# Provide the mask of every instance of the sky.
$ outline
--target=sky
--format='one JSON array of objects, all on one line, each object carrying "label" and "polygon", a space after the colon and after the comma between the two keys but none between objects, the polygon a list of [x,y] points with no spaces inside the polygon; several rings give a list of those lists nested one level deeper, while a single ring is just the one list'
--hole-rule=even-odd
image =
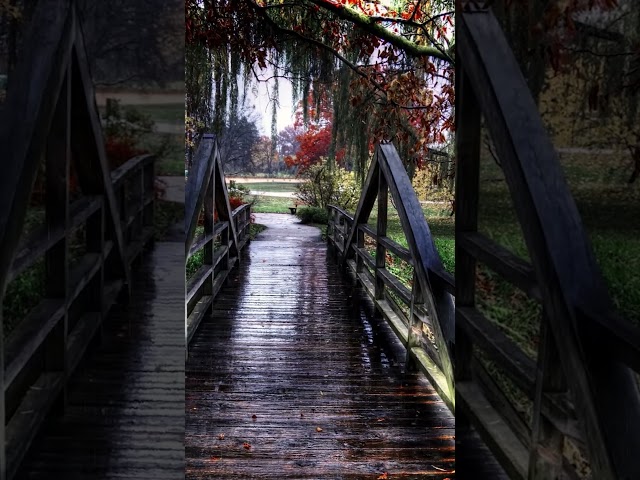
[{"label": "sky", "polygon": [[[262,135],[270,136],[271,132],[272,106],[271,98],[274,87],[274,80],[258,83],[257,88],[250,88],[246,94],[245,104],[250,107],[255,106],[256,113],[261,117],[257,124],[259,130]],[[286,79],[278,78],[279,100],[279,107],[277,115],[277,131],[281,131],[286,127],[293,124],[294,120],[294,107],[292,101],[292,84]],[[273,75],[273,70],[269,67],[263,72],[259,74],[262,79],[267,79]]]}]

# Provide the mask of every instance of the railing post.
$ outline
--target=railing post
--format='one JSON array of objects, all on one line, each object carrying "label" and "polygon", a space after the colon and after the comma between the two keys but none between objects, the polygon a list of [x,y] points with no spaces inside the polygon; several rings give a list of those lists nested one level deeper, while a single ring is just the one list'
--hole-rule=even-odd
[{"label": "railing post", "polygon": [[560,366],[560,357],[550,329],[548,316],[544,310],[541,321],[540,342],[537,361],[531,437],[528,480],[542,480],[552,478],[561,478],[563,474],[563,464],[562,460],[564,443],[564,436],[546,416],[542,410],[543,396],[548,393],[554,394],[566,392],[567,388],[566,379]]},{"label": "railing post", "polygon": [[56,410],[63,411],[66,404],[66,381],[69,369],[67,354],[69,294],[69,248],[68,237],[70,220],[69,215],[69,193],[71,138],[71,97],[70,66],[68,66],[65,79],[58,99],[50,132],[47,138],[45,159],[46,165],[46,222],[49,233],[61,228],[67,232],[59,242],[51,247],[45,254],[46,272],[46,297],[64,299],[65,311],[62,318],[53,330],[45,344],[45,370],[63,372],[65,385],[60,400],[56,406]]},{"label": "railing post", "polygon": [[384,175],[379,175],[378,180],[378,205],[376,249],[376,253],[375,264],[376,268],[375,275],[375,299],[383,299],[385,286],[380,270],[385,268],[386,249],[379,240],[387,235],[387,215],[388,193],[388,186],[387,181]]},{"label": "railing post", "polygon": [[144,224],[145,227],[150,227],[154,225],[155,195],[154,181],[155,179],[155,158],[144,166],[145,188],[145,197],[149,196],[153,200],[145,207]]},{"label": "railing post", "polygon": [[[215,198],[214,193],[215,187],[212,176],[207,187],[204,199],[204,234],[208,235],[212,234],[214,227],[214,212]],[[203,253],[203,265],[213,265],[214,251],[214,243],[215,239],[211,238],[204,246]],[[213,295],[213,286],[215,278],[215,273],[213,268],[203,285],[203,295]]]},{"label": "railing post", "polygon": [[[481,131],[481,112],[469,78],[461,68],[456,76],[458,103],[456,110],[457,133],[456,137],[457,161],[455,238],[468,233],[477,232]],[[473,307],[475,303],[476,262],[474,257],[460,247],[460,243],[456,242],[455,252],[456,306]],[[455,377],[457,381],[471,380],[472,340],[462,328],[456,327]]]},{"label": "railing post", "polygon": [[414,268],[411,296],[411,301],[409,315],[408,335],[406,349],[406,353],[405,368],[407,372],[417,371],[417,365],[411,352],[413,347],[421,347],[422,335],[422,322],[416,312],[416,307],[419,305],[424,305],[424,296],[420,286],[418,277]]},{"label": "railing post", "polygon": [[[352,223],[352,228],[357,228],[357,231],[355,232],[356,238],[356,246],[359,250],[364,248],[364,232],[356,225]],[[356,271],[358,274],[362,272],[364,268],[364,262],[360,254],[356,254]]]}]

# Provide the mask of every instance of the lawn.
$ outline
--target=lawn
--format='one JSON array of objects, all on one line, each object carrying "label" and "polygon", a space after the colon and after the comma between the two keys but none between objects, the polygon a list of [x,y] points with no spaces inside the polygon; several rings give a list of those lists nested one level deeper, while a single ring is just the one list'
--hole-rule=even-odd
[{"label": "lawn", "polygon": [[[177,104],[148,104],[132,105],[120,104],[124,108],[131,107],[143,114],[150,116],[154,122],[179,124],[180,125],[184,125],[185,113],[185,107],[183,103]],[[101,116],[105,113],[105,106],[99,106],[99,112]]]},{"label": "lawn", "polygon": [[[616,159],[574,154],[561,156],[563,169],[600,267],[614,302],[624,316],[634,323],[640,326],[640,276],[636,275],[640,268],[640,201],[640,189],[638,185],[629,186],[624,183],[624,176],[611,171],[611,166],[619,163]],[[484,157],[481,170],[481,190],[479,206],[479,230],[510,249],[522,258],[529,259],[520,228],[500,169],[491,159]],[[497,276],[487,269],[482,267],[479,280],[480,292],[489,297],[481,299],[485,308],[494,310],[490,316],[495,320],[511,327],[517,336],[519,330],[537,331],[538,321],[532,319],[538,315],[526,315],[531,309],[522,292],[498,285]],[[534,351],[537,347],[537,337],[522,333],[528,338],[526,348]],[[530,319],[535,325],[516,320],[510,308]]]},{"label": "lawn", "polygon": [[292,193],[296,191],[298,184],[290,182],[257,182],[255,183],[238,184],[244,186],[248,188],[252,191],[267,192],[273,192]]},{"label": "lawn", "polygon": [[155,122],[179,124],[180,125],[184,125],[185,115],[185,106],[183,102],[178,104],[154,104],[136,105],[135,108],[142,113],[150,116]]},{"label": "lawn", "polygon": [[295,200],[290,198],[281,197],[259,196],[250,195],[247,199],[249,201],[256,200],[256,203],[252,207],[252,212],[257,213],[290,213],[289,207],[293,206]]},{"label": "lawn", "polygon": [[[640,325],[640,266],[640,185],[625,185],[625,175],[610,167],[621,164],[621,159],[599,155],[564,154],[561,158],[562,167],[607,286],[615,304],[630,322]],[[520,290],[509,284],[483,264],[479,264],[476,282],[477,308],[492,321],[530,357],[535,360],[537,355],[542,307],[536,302],[531,300]],[[479,230],[525,260],[529,257],[502,172],[487,152],[483,151],[481,163],[481,184],[479,204]],[[532,403],[509,379],[496,364],[485,359],[483,362],[494,379],[526,421],[531,422]]]}]

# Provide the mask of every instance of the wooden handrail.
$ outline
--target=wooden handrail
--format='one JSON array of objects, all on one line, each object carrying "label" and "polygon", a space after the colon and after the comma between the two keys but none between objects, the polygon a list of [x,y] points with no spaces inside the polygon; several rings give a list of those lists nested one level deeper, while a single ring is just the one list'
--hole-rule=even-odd
[{"label": "wooden handrail", "polygon": [[[406,347],[408,364],[418,366],[426,374],[449,408],[455,410],[455,384],[453,376],[453,353],[455,346],[453,281],[445,271],[431,235],[421,207],[410,181],[393,144],[382,144],[377,147],[354,217],[336,206],[329,206],[328,242],[337,248],[342,263],[351,269]],[[385,266],[386,251],[390,251],[413,267],[414,274],[413,289],[406,288]],[[393,200],[408,244],[408,249],[401,246],[386,236],[387,200],[389,194]],[[375,229],[366,224],[376,199],[378,199],[378,223]],[[376,255],[374,259],[364,248],[364,234],[371,237],[376,244]],[[424,335],[425,325],[433,336],[433,344]]]},{"label": "wooden handrail", "polygon": [[[581,436],[594,478],[606,480],[640,478],[640,466],[634,453],[640,451],[640,429],[629,429],[628,425],[640,425],[640,398],[633,370],[638,371],[640,366],[640,329],[617,317],[576,206],[563,175],[558,157],[515,58],[495,17],[489,8],[477,8],[476,2],[468,2],[457,20],[457,59],[462,69],[457,75],[458,172],[456,246],[456,282],[458,286],[458,356],[456,365],[460,399],[463,410],[479,430],[512,477],[533,479],[554,478],[572,470],[563,459],[562,438],[571,436],[564,425],[569,414],[555,418],[547,407],[551,393],[562,393],[571,399],[566,411],[573,411],[582,429]],[[499,332],[491,333],[488,321],[475,309],[475,261],[482,262],[542,304],[543,314],[537,365],[532,373],[533,360],[528,363],[525,381],[534,406],[529,438],[524,443],[509,436],[522,429],[507,417],[481,377],[473,373],[479,361],[473,352],[473,346],[487,353],[498,353],[507,345]],[[501,163],[532,262],[528,264],[477,232],[478,173],[480,136],[480,115],[484,116]],[[506,371],[512,370],[514,360],[525,354],[514,344],[509,346],[514,352],[494,361]],[[511,430],[494,427],[499,417]]]},{"label": "wooden handrail", "polygon": [[[250,204],[244,204],[231,211],[217,140],[213,134],[205,134],[200,141],[193,162],[193,166],[187,180],[185,208],[185,262],[199,252],[203,252],[203,264],[187,282],[185,330],[187,353],[189,343],[196,331],[198,326],[208,311],[230,272],[240,260],[240,252],[249,240],[249,227],[251,220]],[[195,238],[198,219],[204,214],[204,233]],[[219,220],[214,224],[214,208]],[[219,246],[215,243],[219,237]]]}]

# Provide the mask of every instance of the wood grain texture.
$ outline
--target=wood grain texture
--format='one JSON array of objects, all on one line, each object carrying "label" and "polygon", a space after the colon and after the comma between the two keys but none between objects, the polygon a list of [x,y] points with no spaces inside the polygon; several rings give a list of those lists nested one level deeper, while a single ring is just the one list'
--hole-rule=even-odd
[{"label": "wood grain texture", "polygon": [[17,477],[21,479],[65,478],[70,479],[182,479],[184,468],[184,336],[182,323],[184,294],[184,252],[182,242],[157,242],[152,252],[146,255],[133,277],[133,294],[127,307],[116,305],[105,322],[102,343],[92,347],[69,383],[67,408],[62,416],[51,416],[34,442]]},{"label": "wood grain texture", "polygon": [[256,479],[260,478],[371,479],[387,472],[390,478],[454,478],[454,417],[422,375],[403,373],[404,350],[385,322],[372,316],[372,304],[351,283],[329,255],[317,229],[296,224],[290,215],[257,214],[257,221],[270,227],[248,246],[240,266],[229,275],[229,287],[222,290],[213,306],[213,315],[204,319],[191,342],[186,367],[186,430],[185,441],[187,478]]}]

